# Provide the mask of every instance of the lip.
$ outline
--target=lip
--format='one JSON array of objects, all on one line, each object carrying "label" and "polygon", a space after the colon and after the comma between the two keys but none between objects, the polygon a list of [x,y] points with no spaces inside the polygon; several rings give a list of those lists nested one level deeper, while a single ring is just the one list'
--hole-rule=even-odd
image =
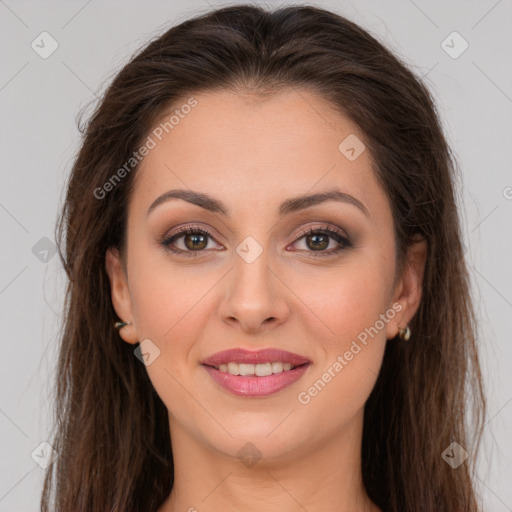
[{"label": "lip", "polygon": [[250,351],[239,347],[234,349],[230,349],[216,353],[204,360],[202,364],[210,367],[217,366],[231,362],[250,364],[257,364],[269,362],[280,362],[289,363],[293,366],[301,366],[312,361],[303,356],[283,350],[275,349],[264,349],[256,351]]},{"label": "lip", "polygon": [[309,367],[311,363],[305,363],[290,370],[262,377],[250,376],[236,376],[219,370],[211,366],[203,365],[205,369],[216,382],[225,389],[237,396],[252,397],[264,397],[274,394],[291,385],[299,379],[306,371]]}]

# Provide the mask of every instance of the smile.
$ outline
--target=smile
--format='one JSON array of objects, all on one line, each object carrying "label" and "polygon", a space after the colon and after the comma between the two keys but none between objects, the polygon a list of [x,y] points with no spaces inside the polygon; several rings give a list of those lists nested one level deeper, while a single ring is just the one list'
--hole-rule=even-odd
[{"label": "smile", "polygon": [[282,362],[271,362],[256,364],[252,364],[231,362],[226,364],[221,364],[215,367],[222,372],[228,373],[232,375],[251,376],[255,376],[262,377],[267,376],[296,368],[297,367],[290,363]]},{"label": "smile", "polygon": [[279,362],[258,364],[241,364],[231,362],[227,364],[223,364],[218,367],[202,365],[216,383],[226,390],[237,396],[252,397],[265,397],[276,393],[293,384],[302,377],[309,367],[311,363],[306,363],[295,367],[288,363],[283,363]]}]

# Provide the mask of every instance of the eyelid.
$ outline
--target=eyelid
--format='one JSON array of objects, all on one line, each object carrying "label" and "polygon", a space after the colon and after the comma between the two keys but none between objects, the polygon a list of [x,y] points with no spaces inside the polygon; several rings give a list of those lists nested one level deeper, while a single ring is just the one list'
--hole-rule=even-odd
[{"label": "eyelid", "polygon": [[298,230],[292,235],[292,240],[297,241],[299,237],[310,234],[311,231],[326,231],[330,233],[337,234],[342,237],[348,240],[349,236],[347,232],[343,229],[335,226],[325,222],[320,225],[309,225],[306,227],[302,227]]},{"label": "eyelid", "polygon": [[179,226],[171,230],[166,230],[164,234],[161,236],[161,240],[164,242],[178,235],[185,234],[189,231],[193,231],[202,232],[207,235],[212,239],[216,241],[220,238],[220,239],[224,238],[215,233],[209,228],[204,227],[201,225],[192,223]]}]

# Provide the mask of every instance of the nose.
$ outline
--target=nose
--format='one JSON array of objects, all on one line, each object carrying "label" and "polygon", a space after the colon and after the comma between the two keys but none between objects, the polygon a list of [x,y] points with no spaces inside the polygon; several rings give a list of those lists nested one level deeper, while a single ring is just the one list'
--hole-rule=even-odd
[{"label": "nose", "polygon": [[273,329],[285,322],[289,315],[289,305],[287,299],[287,288],[278,274],[271,266],[271,262],[266,256],[266,250],[254,261],[249,263],[237,255],[234,262],[234,268],[229,272],[222,302],[219,312],[223,321],[247,333],[267,332],[269,329]]}]

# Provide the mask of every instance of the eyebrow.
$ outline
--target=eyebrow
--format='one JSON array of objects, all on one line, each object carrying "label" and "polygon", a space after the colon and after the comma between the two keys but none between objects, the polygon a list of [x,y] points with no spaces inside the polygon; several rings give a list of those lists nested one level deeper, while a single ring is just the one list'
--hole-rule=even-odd
[{"label": "eyebrow", "polygon": [[[334,189],[318,193],[299,196],[285,200],[279,207],[278,212],[280,216],[303,210],[327,201],[335,201],[354,205],[359,209],[368,217],[370,217],[368,210],[358,199],[346,193]],[[213,213],[219,213],[225,216],[229,216],[229,210],[221,201],[212,197],[207,194],[183,189],[169,190],[157,198],[149,207],[147,211],[146,218],[156,208],[160,205],[174,199],[181,199]]]}]

